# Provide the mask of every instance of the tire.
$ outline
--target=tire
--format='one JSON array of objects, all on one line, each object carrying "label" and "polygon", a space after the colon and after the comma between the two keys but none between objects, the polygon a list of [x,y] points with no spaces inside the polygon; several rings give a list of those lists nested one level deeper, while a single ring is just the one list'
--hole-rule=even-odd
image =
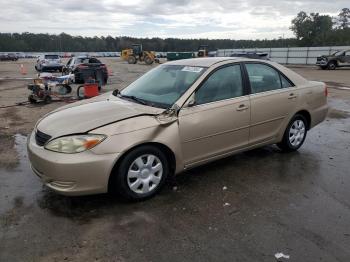
[{"label": "tire", "polygon": [[28,101],[32,104],[36,104],[37,102],[37,101],[34,96],[33,94],[32,94],[28,96]]},{"label": "tire", "polygon": [[66,90],[66,94],[70,94],[72,91],[72,87],[69,85],[65,85]]},{"label": "tire", "polygon": [[147,56],[146,56],[144,60],[147,65],[149,65],[153,64],[153,59],[151,57]]},{"label": "tire", "polygon": [[46,104],[50,104],[52,101],[52,99],[50,95],[47,95],[44,99],[44,103]]},{"label": "tire", "polygon": [[129,56],[128,59],[128,63],[131,64],[136,64],[137,60],[135,56]]},{"label": "tire", "polygon": [[[305,140],[307,134],[308,126],[309,125],[306,119],[303,115],[297,114],[296,114],[289,123],[285,131],[282,141],[276,145],[283,151],[286,152],[292,152],[298,150],[303,144]],[[293,134],[293,132],[297,132]],[[293,138],[294,135],[294,140]]]},{"label": "tire", "polygon": [[79,100],[84,99],[85,98],[84,94],[84,90],[81,89],[84,88],[84,85],[80,85],[77,89],[77,96]]},{"label": "tire", "polygon": [[125,155],[118,166],[113,171],[110,183],[110,191],[116,192],[124,198],[128,200],[145,200],[157,194],[164,184],[169,174],[169,165],[167,157],[161,150],[156,147],[147,145],[136,148]]},{"label": "tire", "polygon": [[337,66],[336,62],[332,61],[330,61],[327,66],[328,69],[331,70],[335,70]]}]

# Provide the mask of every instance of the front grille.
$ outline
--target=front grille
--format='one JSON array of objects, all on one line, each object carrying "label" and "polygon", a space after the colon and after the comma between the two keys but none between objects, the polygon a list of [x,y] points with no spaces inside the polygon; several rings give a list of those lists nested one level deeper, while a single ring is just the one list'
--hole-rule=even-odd
[{"label": "front grille", "polygon": [[37,129],[35,136],[35,138],[37,145],[41,146],[45,146],[44,145],[51,137],[51,136],[44,133],[38,130]]}]

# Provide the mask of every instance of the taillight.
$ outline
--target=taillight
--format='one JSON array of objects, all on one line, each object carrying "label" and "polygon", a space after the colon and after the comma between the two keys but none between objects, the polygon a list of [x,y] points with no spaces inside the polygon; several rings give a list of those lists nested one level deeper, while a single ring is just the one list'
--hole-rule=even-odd
[{"label": "taillight", "polygon": [[325,86],[325,90],[324,93],[325,91],[325,96],[328,97],[328,88],[326,84]]}]

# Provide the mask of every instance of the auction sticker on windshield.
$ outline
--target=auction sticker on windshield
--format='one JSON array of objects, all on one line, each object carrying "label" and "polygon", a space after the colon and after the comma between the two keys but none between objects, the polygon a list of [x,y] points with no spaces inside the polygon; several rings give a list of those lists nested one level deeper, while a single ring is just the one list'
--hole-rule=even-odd
[{"label": "auction sticker on windshield", "polygon": [[192,72],[196,73],[200,73],[203,69],[202,67],[196,67],[186,66],[180,71]]}]

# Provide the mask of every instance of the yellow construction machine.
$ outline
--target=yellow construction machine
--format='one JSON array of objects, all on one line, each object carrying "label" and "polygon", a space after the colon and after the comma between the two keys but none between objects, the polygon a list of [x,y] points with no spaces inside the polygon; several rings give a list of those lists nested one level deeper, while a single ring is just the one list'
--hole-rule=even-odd
[{"label": "yellow construction machine", "polygon": [[144,62],[148,65],[151,65],[155,60],[155,53],[152,51],[144,51],[142,48],[142,44],[134,44],[133,43],[132,48],[122,50],[121,57],[122,59],[126,61],[130,64],[136,64],[139,60],[140,62]]}]

